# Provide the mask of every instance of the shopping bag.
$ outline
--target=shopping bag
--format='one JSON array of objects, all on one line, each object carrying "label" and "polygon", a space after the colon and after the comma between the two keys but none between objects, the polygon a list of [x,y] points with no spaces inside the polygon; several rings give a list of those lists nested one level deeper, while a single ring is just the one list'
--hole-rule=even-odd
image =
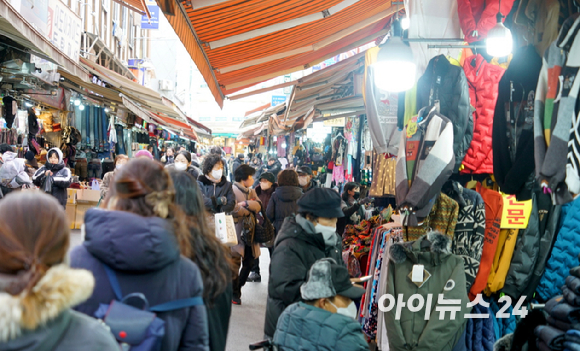
[{"label": "shopping bag", "polygon": [[44,182],[43,187],[43,191],[46,193],[50,194],[52,193],[53,183],[53,177],[51,176],[46,176]]},{"label": "shopping bag", "polygon": [[95,190],[99,191],[100,190],[100,186],[99,182],[95,179],[91,182],[91,190]]},{"label": "shopping bag", "polygon": [[214,217],[215,219],[215,226],[216,236],[224,245],[229,246],[236,246],[238,243],[233,217],[224,213],[216,213]]}]

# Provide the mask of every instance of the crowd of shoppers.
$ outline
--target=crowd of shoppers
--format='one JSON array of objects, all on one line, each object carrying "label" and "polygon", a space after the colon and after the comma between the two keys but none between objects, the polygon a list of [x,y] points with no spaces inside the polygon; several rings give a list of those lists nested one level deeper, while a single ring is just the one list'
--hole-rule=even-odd
[{"label": "crowd of shoppers", "polygon": [[[282,164],[272,157],[263,165],[261,158],[238,155],[229,169],[221,149],[215,146],[200,165],[196,153],[168,148],[158,162],[149,150],[140,150],[132,160],[123,155],[116,156],[114,170],[105,174],[101,187],[101,206],[87,211],[84,220],[82,245],[73,248],[68,259],[70,229],[64,210],[72,173],[64,165],[62,153],[56,148],[48,151],[47,160],[29,179],[27,174],[34,165],[27,159],[18,159],[11,148],[0,145],[0,186],[10,188],[0,203],[0,214],[9,211],[13,216],[0,216],[0,327],[9,329],[0,332],[0,350],[119,350],[119,344],[128,344],[136,325],[117,333],[103,316],[136,299],[150,307],[164,327],[159,337],[159,350],[225,350],[232,305],[241,305],[242,289],[247,282],[260,282],[259,261],[261,246],[268,249],[271,261],[264,333],[282,350],[366,350],[367,346],[353,314],[353,301],[360,298],[362,291],[351,284],[341,256],[342,250],[336,224],[357,202],[357,187],[346,189],[342,198],[335,190],[317,187],[309,167],[282,170]],[[238,244],[228,248],[216,236],[216,214],[232,215]],[[322,321],[332,332],[329,340],[300,338],[300,329],[320,329]],[[272,223],[274,238],[271,242],[258,244],[254,239],[256,227]],[[43,188],[50,177],[50,193],[10,191],[30,183]],[[39,215],[39,221],[22,221],[28,211]],[[45,294],[52,294],[50,303],[46,302]],[[15,176],[2,178],[9,171]]]}]

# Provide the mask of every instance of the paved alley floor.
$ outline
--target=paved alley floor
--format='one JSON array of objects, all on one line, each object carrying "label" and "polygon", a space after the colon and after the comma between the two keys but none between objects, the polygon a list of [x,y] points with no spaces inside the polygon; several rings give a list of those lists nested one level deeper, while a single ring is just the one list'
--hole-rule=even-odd
[{"label": "paved alley floor", "polygon": [[[269,269],[269,253],[267,249],[261,249],[260,265],[262,278],[262,283],[252,283],[248,282],[242,289],[242,306],[232,306],[232,311],[226,351],[242,351],[249,350],[249,344],[263,340],[263,330],[267,297],[267,286]],[[81,235],[79,230],[71,230],[71,248],[81,244],[82,240]]]}]

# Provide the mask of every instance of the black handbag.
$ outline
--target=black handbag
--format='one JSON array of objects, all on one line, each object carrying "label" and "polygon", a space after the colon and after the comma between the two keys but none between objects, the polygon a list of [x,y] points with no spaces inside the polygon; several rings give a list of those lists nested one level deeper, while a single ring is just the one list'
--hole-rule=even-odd
[{"label": "black handbag", "polygon": [[46,176],[44,182],[43,186],[43,190],[45,193],[52,194],[53,182],[53,177],[51,176]]},{"label": "black handbag", "polygon": [[254,242],[260,244],[265,244],[271,242],[274,238],[275,233],[275,229],[273,225],[266,215],[262,207],[262,209],[260,213],[263,218],[262,225],[257,220],[256,223],[254,237]]}]

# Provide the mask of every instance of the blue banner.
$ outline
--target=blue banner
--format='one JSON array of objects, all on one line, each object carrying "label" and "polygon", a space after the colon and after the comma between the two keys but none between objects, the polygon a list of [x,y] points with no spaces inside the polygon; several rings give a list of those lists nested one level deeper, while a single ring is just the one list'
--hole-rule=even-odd
[{"label": "blue banner", "polygon": [[147,6],[151,15],[150,19],[145,15],[142,16],[141,23],[141,29],[159,29],[159,18],[160,10],[158,6],[149,5]]}]

